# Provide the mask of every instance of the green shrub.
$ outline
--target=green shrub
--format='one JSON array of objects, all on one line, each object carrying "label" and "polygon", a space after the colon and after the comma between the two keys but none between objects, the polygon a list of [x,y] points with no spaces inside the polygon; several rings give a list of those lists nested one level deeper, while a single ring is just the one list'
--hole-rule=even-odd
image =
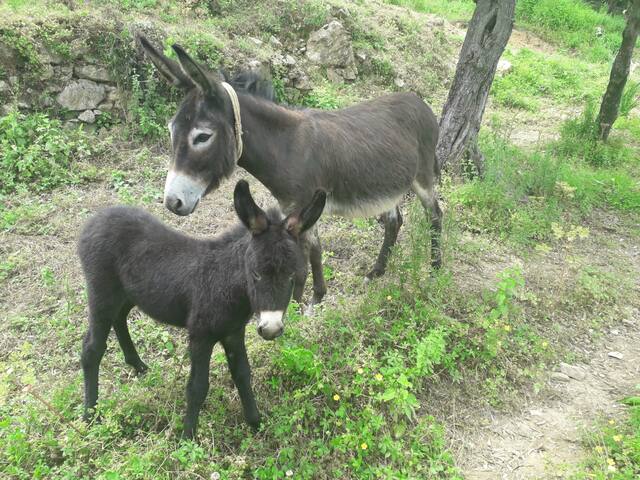
[{"label": "green shrub", "polygon": [[40,113],[26,115],[14,111],[0,118],[0,193],[9,193],[20,187],[38,191],[46,190],[64,184],[73,183],[81,180],[81,170],[78,166],[78,162],[97,152],[80,129],[63,128],[59,120],[49,118],[46,114]]}]

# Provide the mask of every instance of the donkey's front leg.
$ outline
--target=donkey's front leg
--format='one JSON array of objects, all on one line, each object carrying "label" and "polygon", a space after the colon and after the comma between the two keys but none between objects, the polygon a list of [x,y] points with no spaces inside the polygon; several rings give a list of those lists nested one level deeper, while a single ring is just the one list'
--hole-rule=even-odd
[{"label": "donkey's front leg", "polygon": [[244,326],[241,330],[226,337],[222,341],[231,374],[240,396],[243,407],[244,415],[246,421],[254,430],[258,429],[260,422],[260,415],[257,408],[253,392],[251,386],[251,374],[245,346],[245,329]]},{"label": "donkey's front leg", "polygon": [[208,392],[209,384],[209,374],[210,360],[215,340],[209,334],[201,332],[189,332],[189,349],[191,360],[191,371],[186,391],[187,401],[187,410],[184,421],[183,438],[192,439],[195,437],[198,421],[199,413]]},{"label": "donkey's front leg", "polygon": [[322,261],[322,249],[319,235],[317,225],[309,232],[310,252],[310,259],[313,281],[313,295],[311,303],[309,307],[312,313],[313,305],[320,303],[325,295],[327,290]]}]

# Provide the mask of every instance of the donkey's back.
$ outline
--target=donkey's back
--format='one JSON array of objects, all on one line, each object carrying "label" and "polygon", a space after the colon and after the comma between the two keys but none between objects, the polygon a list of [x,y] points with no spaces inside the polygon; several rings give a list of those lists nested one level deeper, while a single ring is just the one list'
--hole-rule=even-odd
[{"label": "donkey's back", "polygon": [[198,241],[169,228],[146,212],[138,208],[118,206],[102,210],[87,222],[78,240],[78,252],[86,278],[90,303],[94,298],[107,299],[110,304],[137,305],[150,316],[162,322],[184,326],[186,308],[183,304],[188,293],[184,279],[193,276],[197,263],[196,258],[201,247]]}]

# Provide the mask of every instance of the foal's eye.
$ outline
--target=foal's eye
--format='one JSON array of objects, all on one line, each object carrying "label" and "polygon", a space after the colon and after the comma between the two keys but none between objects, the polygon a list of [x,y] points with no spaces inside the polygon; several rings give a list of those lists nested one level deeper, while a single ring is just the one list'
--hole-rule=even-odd
[{"label": "foal's eye", "polygon": [[257,281],[261,280],[261,276],[257,271],[253,271],[252,274],[253,277],[255,281]]},{"label": "foal's eye", "polygon": [[199,133],[194,140],[194,145],[207,142],[211,137],[213,135],[206,133]]}]

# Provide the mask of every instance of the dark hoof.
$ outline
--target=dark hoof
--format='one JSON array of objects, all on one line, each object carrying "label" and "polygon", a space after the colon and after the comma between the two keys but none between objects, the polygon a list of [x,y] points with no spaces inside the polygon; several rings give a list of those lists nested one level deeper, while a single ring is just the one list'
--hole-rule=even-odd
[{"label": "dark hoof", "polygon": [[256,412],[256,414],[249,417],[246,417],[246,421],[249,426],[254,433],[259,431],[260,426],[261,422],[261,418],[260,414]]},{"label": "dark hoof", "polygon": [[144,362],[140,362],[140,363],[134,366],[135,371],[137,376],[143,376],[148,372],[149,368]]},{"label": "dark hoof", "polygon": [[375,268],[369,272],[365,277],[365,282],[367,283],[372,280],[376,278],[381,277],[385,272],[384,270],[377,268]]},{"label": "dark hoof", "polygon": [[83,414],[83,419],[85,423],[89,424],[96,423],[100,423],[102,419],[101,415],[97,413],[95,409],[91,408],[92,409],[85,409],[84,413]]},{"label": "dark hoof", "polygon": [[195,437],[195,429],[191,428],[184,428],[180,436],[180,440],[185,440],[194,441]]}]

